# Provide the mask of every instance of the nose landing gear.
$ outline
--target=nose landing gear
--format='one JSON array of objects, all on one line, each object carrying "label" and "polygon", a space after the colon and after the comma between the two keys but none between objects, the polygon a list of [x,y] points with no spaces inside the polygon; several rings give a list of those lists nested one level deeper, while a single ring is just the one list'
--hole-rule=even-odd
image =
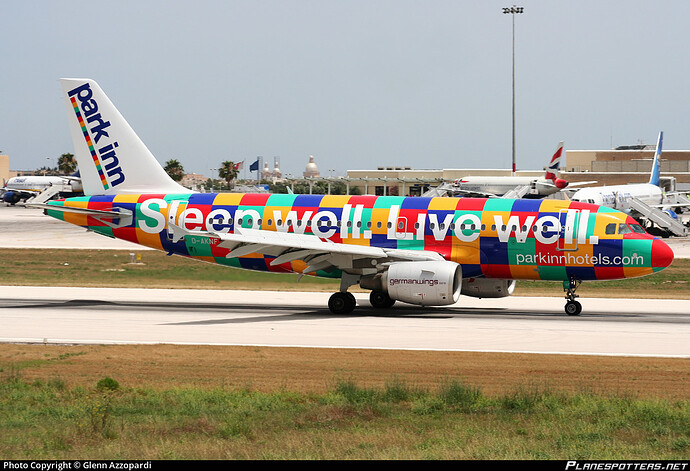
[{"label": "nose landing gear", "polygon": [[568,300],[565,306],[565,313],[570,316],[576,316],[580,314],[582,310],[582,306],[579,302],[575,300],[578,297],[575,293],[581,282],[581,281],[572,276],[570,280],[563,283],[564,291],[566,291],[566,299]]}]

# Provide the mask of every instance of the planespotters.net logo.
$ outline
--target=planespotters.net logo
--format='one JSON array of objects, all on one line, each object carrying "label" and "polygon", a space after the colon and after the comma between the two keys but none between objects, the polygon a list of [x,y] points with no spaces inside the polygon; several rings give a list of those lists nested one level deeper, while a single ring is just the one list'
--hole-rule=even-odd
[{"label": "planespotters.net logo", "polygon": [[656,462],[652,461],[632,462],[618,462],[596,461],[588,462],[566,461],[565,471],[681,471],[688,470],[688,462],[676,461],[666,461]]}]

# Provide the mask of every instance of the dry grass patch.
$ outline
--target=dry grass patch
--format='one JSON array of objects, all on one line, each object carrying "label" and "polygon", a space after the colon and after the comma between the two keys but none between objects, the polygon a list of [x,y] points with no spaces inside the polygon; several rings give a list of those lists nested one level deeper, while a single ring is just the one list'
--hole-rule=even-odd
[{"label": "dry grass patch", "polygon": [[649,398],[682,399],[690,398],[690,360],[685,359],[451,352],[257,347],[153,345],[97,346],[22,345],[2,344],[0,348],[0,377],[18,373],[24,381],[60,379],[70,386],[91,386],[104,377],[113,377],[124,387],[148,387],[161,390],[181,387],[246,389],[263,392],[290,391],[302,393],[323,393],[331,389],[336,381],[353,381],[362,387],[383,388],[393,380],[398,380],[410,386],[427,390],[437,390],[450,378],[460,378],[467,384],[480,388],[487,395],[503,395],[520,387],[540,387],[555,391],[603,393]]}]

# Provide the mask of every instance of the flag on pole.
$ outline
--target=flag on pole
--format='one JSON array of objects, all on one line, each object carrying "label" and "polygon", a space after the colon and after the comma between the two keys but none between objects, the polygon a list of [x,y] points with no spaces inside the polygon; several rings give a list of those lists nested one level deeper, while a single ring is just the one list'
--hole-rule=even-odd
[{"label": "flag on pole", "polygon": [[234,169],[238,171],[242,169],[243,167],[244,161],[240,161],[242,162],[239,162],[234,165]]},{"label": "flag on pole", "polygon": [[258,159],[253,163],[251,164],[249,170],[252,171],[258,171],[259,167],[259,159]]}]

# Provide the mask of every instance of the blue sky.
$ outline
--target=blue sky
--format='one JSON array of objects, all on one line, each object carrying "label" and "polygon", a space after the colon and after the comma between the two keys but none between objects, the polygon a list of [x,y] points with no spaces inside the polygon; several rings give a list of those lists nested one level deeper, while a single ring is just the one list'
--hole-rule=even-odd
[{"label": "blue sky", "polygon": [[[283,173],[301,174],[311,153],[323,174],[388,165],[402,165],[417,168],[509,168],[511,164],[511,53],[512,29],[510,16],[501,11],[512,3],[493,1],[325,0],[57,1],[40,0],[25,2],[3,2],[0,11],[3,32],[0,83],[0,151],[10,155],[12,169],[31,169],[53,163],[60,154],[73,151],[58,79],[62,77],[88,77],[97,81],[161,163],[178,158],[187,171],[206,174],[224,160],[253,162],[259,155],[270,161],[279,156]],[[524,13],[516,16],[517,168],[541,169],[561,139],[568,149],[605,149],[616,145],[653,144],[660,129],[664,131],[664,149],[690,149],[688,110],[690,103],[690,2],[684,1],[524,1]]]}]

